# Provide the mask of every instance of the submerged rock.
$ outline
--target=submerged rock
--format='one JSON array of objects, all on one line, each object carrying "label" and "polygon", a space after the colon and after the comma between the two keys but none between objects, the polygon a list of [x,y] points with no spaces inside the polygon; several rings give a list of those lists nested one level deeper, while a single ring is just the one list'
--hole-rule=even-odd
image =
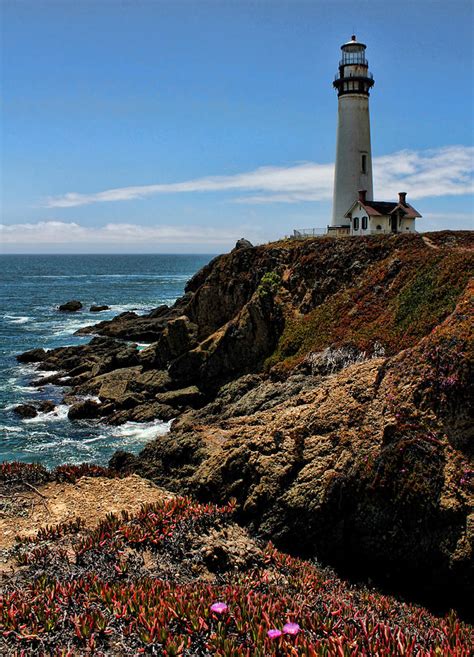
[{"label": "submerged rock", "polygon": [[89,312],[100,312],[105,311],[110,309],[110,306],[106,305],[92,305],[89,310],[91,311]]},{"label": "submerged rock", "polygon": [[49,400],[44,400],[32,403],[21,404],[17,406],[13,409],[16,414],[26,419],[30,419],[36,417],[39,412],[46,413],[50,413],[54,411],[56,407],[55,403]]}]

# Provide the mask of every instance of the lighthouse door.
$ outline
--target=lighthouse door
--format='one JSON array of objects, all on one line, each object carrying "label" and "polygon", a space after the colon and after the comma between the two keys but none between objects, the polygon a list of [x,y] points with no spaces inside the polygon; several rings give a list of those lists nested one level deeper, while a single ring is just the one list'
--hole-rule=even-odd
[{"label": "lighthouse door", "polygon": [[398,214],[395,214],[391,216],[391,230],[393,233],[397,233],[398,231]]}]

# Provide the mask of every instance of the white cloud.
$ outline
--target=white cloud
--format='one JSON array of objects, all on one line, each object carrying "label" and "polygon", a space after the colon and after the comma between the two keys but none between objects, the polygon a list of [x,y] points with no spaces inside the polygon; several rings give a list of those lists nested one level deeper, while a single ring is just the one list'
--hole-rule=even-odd
[{"label": "white cloud", "polygon": [[[240,192],[241,196],[234,198],[235,202],[256,204],[277,202],[292,203],[306,201],[324,201],[332,198],[334,164],[322,164],[306,162],[287,167],[261,167],[251,171],[228,176],[212,176],[174,183],[123,187],[90,194],[71,192],[61,196],[49,198],[46,203],[46,207],[73,207],[95,203],[138,199],[160,194],[175,194],[203,192]],[[473,193],[474,148],[463,146],[448,146],[424,151],[400,151],[393,154],[374,158],[375,198],[380,199],[392,199],[398,191],[407,191],[410,199],[467,194]]]},{"label": "white cloud", "polygon": [[228,245],[244,234],[258,242],[262,237],[257,228],[250,228],[246,226],[239,226],[232,228],[199,227],[145,226],[136,224],[118,223],[110,223],[102,227],[88,227],[72,222],[65,222],[52,220],[34,223],[16,224],[8,225],[0,224],[0,240],[3,245],[34,244],[78,244],[97,245],[101,244],[114,245],[143,245],[181,244]]}]

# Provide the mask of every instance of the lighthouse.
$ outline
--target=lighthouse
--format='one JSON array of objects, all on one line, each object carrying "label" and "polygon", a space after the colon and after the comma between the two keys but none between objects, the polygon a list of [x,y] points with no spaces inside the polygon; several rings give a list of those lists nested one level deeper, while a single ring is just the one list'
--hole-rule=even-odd
[{"label": "lighthouse", "polygon": [[366,199],[373,199],[372,161],[370,129],[369,104],[370,90],[374,84],[374,80],[368,69],[368,62],[365,55],[366,45],[357,41],[354,34],[349,41],[341,46],[342,55],[339,64],[339,72],[333,83],[338,95],[338,116],[336,158],[333,200],[333,210],[331,226],[335,228],[347,224],[346,214],[358,195],[359,190],[364,190]]}]

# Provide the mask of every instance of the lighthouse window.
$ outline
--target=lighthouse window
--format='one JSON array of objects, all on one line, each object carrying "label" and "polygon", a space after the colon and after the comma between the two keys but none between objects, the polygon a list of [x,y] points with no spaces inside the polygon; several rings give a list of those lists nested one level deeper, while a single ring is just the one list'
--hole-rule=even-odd
[{"label": "lighthouse window", "polygon": [[363,174],[366,174],[367,172],[367,156],[366,154],[362,154],[361,159],[361,170]]},{"label": "lighthouse window", "polygon": [[357,231],[358,229],[359,231],[359,217],[355,217],[353,220],[353,230]]},{"label": "lighthouse window", "polygon": [[367,229],[368,223],[368,218],[369,217],[366,216],[362,217],[362,229],[365,230]]}]

